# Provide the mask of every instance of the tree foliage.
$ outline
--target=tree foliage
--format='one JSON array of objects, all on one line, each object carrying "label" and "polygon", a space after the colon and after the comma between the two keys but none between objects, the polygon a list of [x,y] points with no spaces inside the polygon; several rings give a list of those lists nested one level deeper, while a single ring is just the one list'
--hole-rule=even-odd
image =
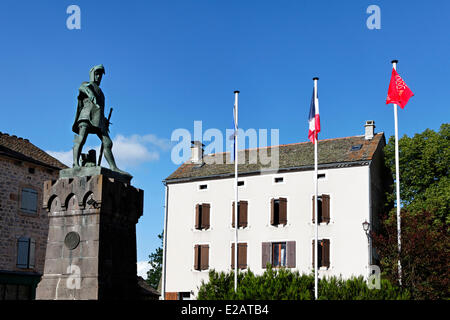
[{"label": "tree foliage", "polygon": [[[450,217],[448,213],[450,208],[450,180],[449,176],[450,160],[450,124],[446,123],[441,125],[439,132],[428,129],[421,133],[416,134],[411,138],[406,135],[399,139],[400,190],[403,208],[412,213],[420,213],[425,210],[431,213],[436,217],[434,223],[442,222],[450,226]],[[392,172],[392,176],[395,182],[395,137],[392,136],[385,148],[385,163]],[[394,203],[396,196],[396,189],[387,196],[390,203]]]},{"label": "tree foliage", "polygon": [[158,237],[161,241],[161,246],[157,248],[156,248],[155,252],[151,253],[149,256],[150,261],[149,259],[150,268],[148,272],[147,273],[147,283],[154,288],[157,289],[162,273],[163,250],[163,232],[160,232],[162,233],[158,235]]},{"label": "tree foliage", "polygon": [[414,299],[448,299],[450,282],[450,240],[448,236],[448,228],[443,224],[433,224],[435,217],[429,212],[423,212],[419,214],[411,214],[403,210],[401,217],[401,237],[402,241],[401,252],[398,252],[397,235],[397,223],[394,213],[384,219],[383,226],[380,232],[372,235],[373,243],[381,259],[380,262],[383,275],[393,282],[398,282],[398,261],[400,257],[402,269],[402,286],[408,289]]},{"label": "tree foliage", "polygon": [[[268,267],[262,275],[256,275],[250,270],[238,273],[238,282],[237,291],[234,293],[234,271],[228,273],[211,270],[209,273],[209,282],[202,281],[198,294],[197,299],[202,300],[314,300],[314,275],[299,274],[299,272],[284,268],[278,269],[273,269],[269,264]],[[340,300],[362,300],[407,299],[410,297],[408,292],[392,284],[386,279],[381,279],[381,289],[369,289],[366,284],[363,277],[353,278],[346,280],[340,278],[333,277],[325,279],[320,279],[318,284],[319,294],[319,299]]]},{"label": "tree foliage", "polygon": [[[383,275],[392,281],[398,281],[398,262],[400,258],[402,269],[402,285],[410,291],[414,299],[436,299],[449,298],[449,252],[450,242],[448,234],[450,226],[450,181],[449,177],[450,159],[450,127],[449,123],[443,123],[438,132],[428,129],[411,137],[403,136],[399,141],[400,186],[402,211],[401,216],[401,253],[398,252],[396,210],[393,206],[396,198],[396,191],[387,195],[388,202],[385,206],[392,209],[381,220],[381,227],[373,237],[375,246],[379,255]],[[385,148],[385,163],[390,169],[395,182],[395,138],[391,137]]]}]

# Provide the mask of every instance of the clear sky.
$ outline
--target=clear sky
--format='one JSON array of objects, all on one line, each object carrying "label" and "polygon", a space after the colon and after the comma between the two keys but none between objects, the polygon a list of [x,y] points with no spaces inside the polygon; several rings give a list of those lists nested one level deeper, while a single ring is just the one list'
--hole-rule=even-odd
[{"label": "clear sky", "polygon": [[[322,129],[319,139],[357,135],[362,134],[365,120],[375,120],[377,132],[384,131],[388,137],[394,134],[393,107],[385,105],[393,58],[399,60],[398,71],[415,95],[404,109],[399,111],[400,134],[412,135],[428,128],[438,130],[441,124],[449,121],[450,31],[450,4],[449,0],[417,1],[326,1],[200,0],[158,1],[17,1],[3,0],[0,4],[0,88],[1,102],[0,131],[30,139],[32,143],[64,160],[69,166],[73,137],[71,129],[75,114],[77,90],[81,82],[89,80],[89,68],[102,62],[107,70],[101,85],[106,97],[106,110],[113,106],[111,134],[118,165],[134,175],[133,185],[145,190],[145,211],[137,226],[138,260],[144,262],[160,243],[157,236],[163,229],[164,189],[162,180],[178,167],[171,160],[170,134],[177,128],[193,129],[194,120],[202,120],[204,130],[215,127],[223,132],[232,125],[233,90],[240,90],[239,123],[242,129],[279,129],[281,144],[307,141],[307,120],[314,76],[320,77],[318,88]],[[77,4],[81,10],[81,29],[69,30],[66,25],[68,5]],[[369,30],[365,21],[372,15],[365,12],[370,5],[378,5],[381,11],[381,29]],[[98,137],[90,137],[85,148],[99,145]]]}]

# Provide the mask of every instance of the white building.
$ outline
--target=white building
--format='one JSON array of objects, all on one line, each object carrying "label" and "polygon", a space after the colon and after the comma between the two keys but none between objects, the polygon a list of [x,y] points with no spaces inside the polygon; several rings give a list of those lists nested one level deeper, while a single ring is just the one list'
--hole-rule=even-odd
[{"label": "white building", "polygon": [[[203,155],[200,143],[193,143],[191,160],[183,164],[165,180],[166,190],[166,206],[163,281],[162,285],[163,295],[166,299],[195,298],[202,280],[208,281],[208,270],[225,271],[232,270],[235,234],[233,213],[234,203],[234,164],[211,164],[213,158],[224,154]],[[238,152],[240,160],[245,156],[246,162],[239,165],[239,199],[238,266],[242,269],[250,268],[256,274],[263,273],[267,263],[298,270],[302,273],[311,273],[313,269],[313,243],[315,232],[313,220],[314,170],[313,144],[308,142],[269,147],[268,152],[279,151],[279,169],[275,172],[261,174],[261,164],[249,163],[249,149]],[[374,254],[362,225],[364,221],[371,222],[371,229],[377,225],[376,215],[382,210],[385,192],[389,189],[392,180],[384,164],[383,148],[385,144],[384,133],[374,134],[374,121],[367,121],[365,127],[365,135],[319,141],[319,242],[319,276],[367,276],[369,264],[373,264]]]}]

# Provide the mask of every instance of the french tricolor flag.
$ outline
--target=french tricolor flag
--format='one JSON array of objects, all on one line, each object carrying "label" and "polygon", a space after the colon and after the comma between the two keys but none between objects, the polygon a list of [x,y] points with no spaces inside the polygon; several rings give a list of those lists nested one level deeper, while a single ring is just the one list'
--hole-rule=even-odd
[{"label": "french tricolor flag", "polygon": [[309,118],[309,128],[308,137],[310,141],[314,143],[317,138],[317,136],[320,131],[320,123],[319,106],[317,90],[318,89],[314,88],[310,107]]}]

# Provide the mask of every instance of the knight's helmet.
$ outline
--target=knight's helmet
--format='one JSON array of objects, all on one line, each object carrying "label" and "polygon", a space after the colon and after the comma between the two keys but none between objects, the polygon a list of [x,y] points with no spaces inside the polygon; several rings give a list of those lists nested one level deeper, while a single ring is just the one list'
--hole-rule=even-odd
[{"label": "knight's helmet", "polygon": [[95,71],[100,70],[104,75],[105,73],[105,69],[103,65],[101,64],[96,66],[95,66],[90,69],[90,82],[93,82],[95,79],[94,74],[95,76]]}]

